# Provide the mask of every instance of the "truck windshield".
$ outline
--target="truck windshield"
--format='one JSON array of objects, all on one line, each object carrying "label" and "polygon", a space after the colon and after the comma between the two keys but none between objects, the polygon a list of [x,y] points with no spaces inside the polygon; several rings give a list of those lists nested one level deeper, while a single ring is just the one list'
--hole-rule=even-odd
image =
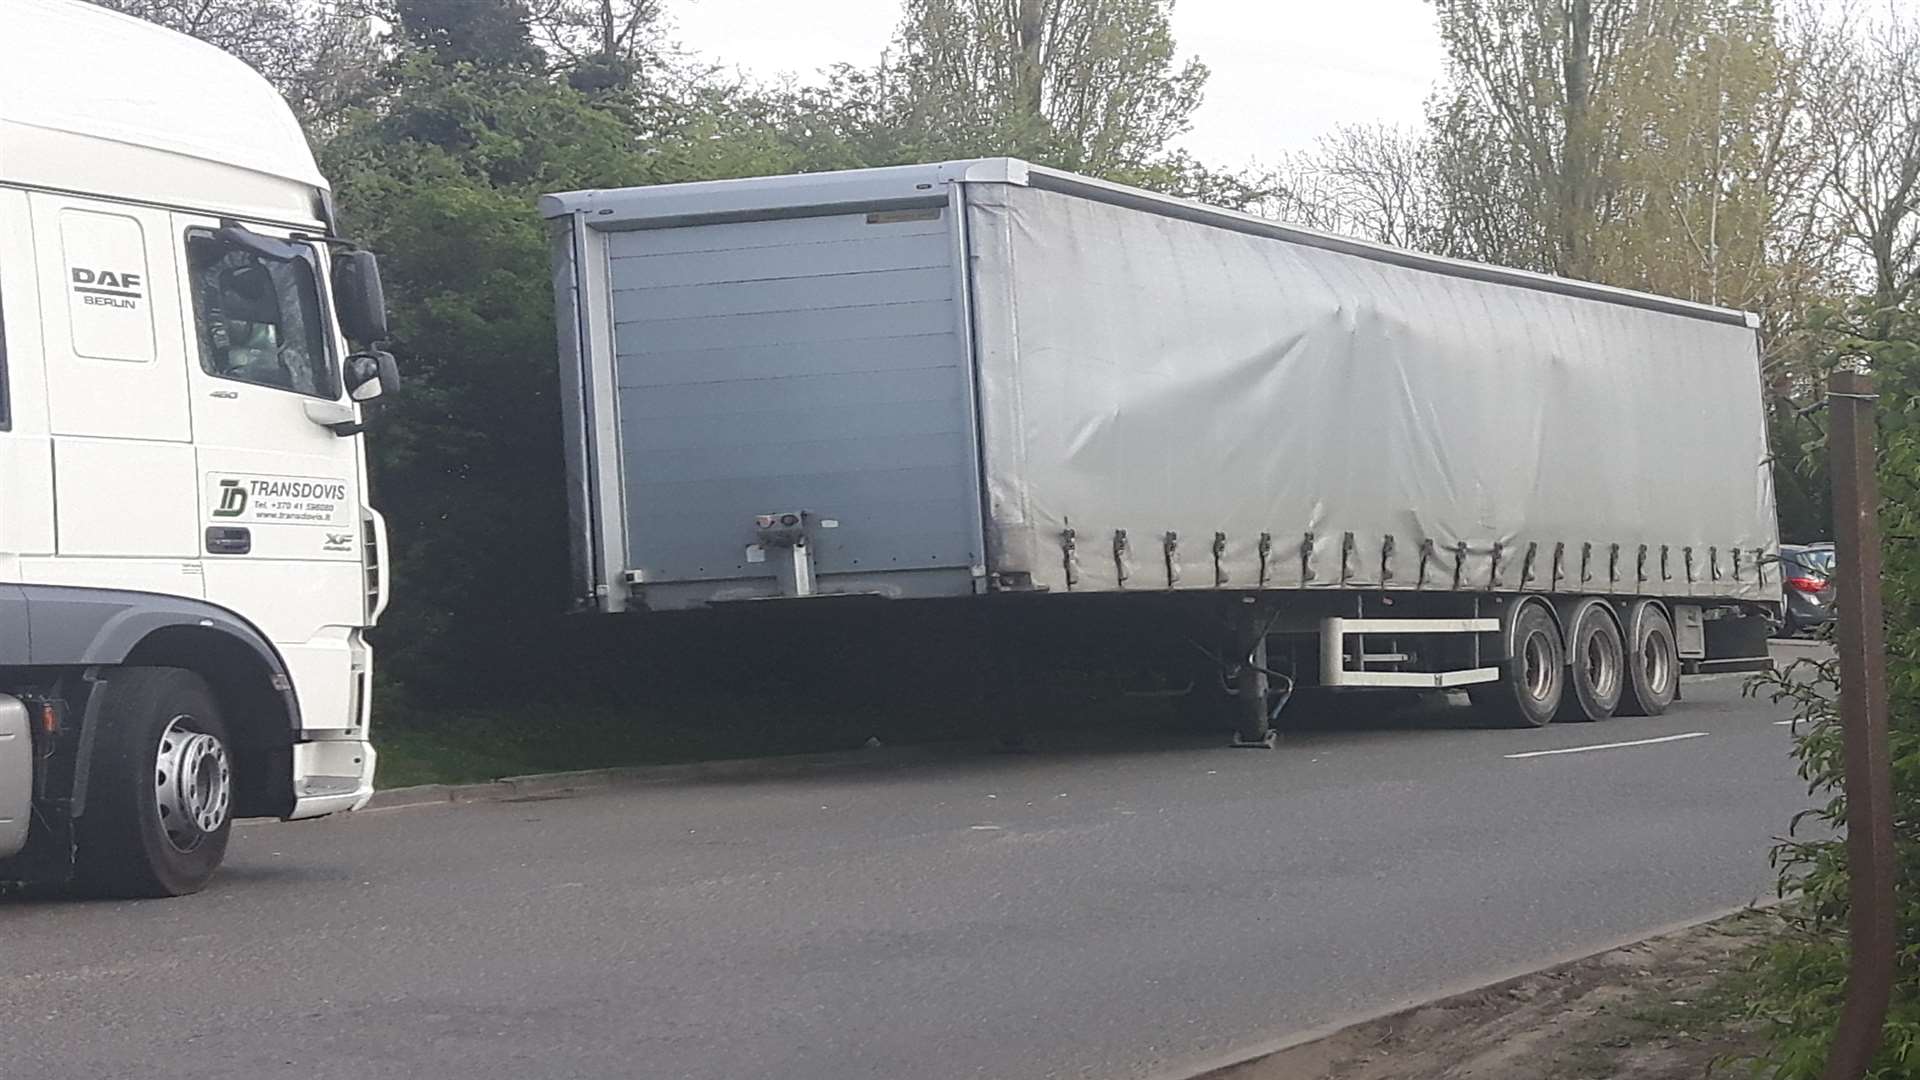
[{"label": "truck windshield", "polygon": [[213,375],[328,399],[339,397],[338,381],[330,361],[315,264],[310,253],[290,261],[269,259],[224,243],[211,233],[191,233],[187,240],[190,281],[203,368]]}]

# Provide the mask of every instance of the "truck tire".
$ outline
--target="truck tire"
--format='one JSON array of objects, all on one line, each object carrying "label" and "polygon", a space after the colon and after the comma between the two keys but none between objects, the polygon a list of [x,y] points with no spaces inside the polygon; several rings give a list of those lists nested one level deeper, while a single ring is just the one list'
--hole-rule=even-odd
[{"label": "truck tire", "polygon": [[126,897],[163,897],[189,894],[201,890],[221,863],[229,841],[234,784],[228,733],[212,690],[199,675],[181,668],[116,668],[95,692],[103,694],[85,805],[77,824],[76,884],[87,893]]},{"label": "truck tire", "polygon": [[1642,599],[1630,609],[1626,630],[1626,679],[1617,713],[1626,716],[1658,716],[1679,696],[1679,661],[1675,636],[1670,618],[1658,604]]},{"label": "truck tire", "polygon": [[1526,603],[1515,614],[1510,637],[1511,657],[1502,667],[1502,676],[1498,681],[1469,687],[1469,697],[1475,707],[1484,715],[1514,727],[1541,727],[1551,722],[1560,705],[1567,680],[1564,643],[1552,614],[1537,603]]},{"label": "truck tire", "polygon": [[1557,717],[1564,722],[1594,722],[1610,718],[1619,706],[1627,679],[1625,672],[1626,661],[1621,630],[1605,601],[1595,599],[1581,602],[1568,617],[1568,692],[1564,694]]}]

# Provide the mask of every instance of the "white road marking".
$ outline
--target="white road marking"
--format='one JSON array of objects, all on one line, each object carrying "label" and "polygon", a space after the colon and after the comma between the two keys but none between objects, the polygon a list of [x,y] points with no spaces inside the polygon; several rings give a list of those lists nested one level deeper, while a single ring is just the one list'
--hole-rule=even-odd
[{"label": "white road marking", "polygon": [[975,831],[1003,831],[1003,827],[997,825],[987,824],[974,824],[969,826],[970,830]]},{"label": "white road marking", "polygon": [[1693,732],[1654,738],[1526,752],[1504,755],[1508,759],[1518,759],[1657,744],[1704,737],[1709,733],[1702,731]]}]

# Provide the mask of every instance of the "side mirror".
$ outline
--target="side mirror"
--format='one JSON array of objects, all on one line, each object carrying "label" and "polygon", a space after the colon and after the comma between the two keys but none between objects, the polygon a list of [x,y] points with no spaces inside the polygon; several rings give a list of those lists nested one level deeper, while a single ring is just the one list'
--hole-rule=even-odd
[{"label": "side mirror", "polygon": [[[343,366],[343,379],[351,402],[366,405],[397,394],[400,384],[396,362],[390,353],[377,351],[354,353],[347,358]],[[358,434],[366,429],[366,424],[356,421],[354,407],[338,401],[308,400],[304,403],[307,418],[342,437]]]},{"label": "side mirror", "polygon": [[384,292],[377,257],[370,251],[354,250],[336,254],[332,264],[334,297],[340,323],[347,337],[357,345],[369,348],[389,336]]},{"label": "side mirror", "polygon": [[394,357],[389,352],[377,351],[356,353],[347,358],[343,374],[348,395],[353,401],[364,404],[397,394],[400,388],[400,378]]}]

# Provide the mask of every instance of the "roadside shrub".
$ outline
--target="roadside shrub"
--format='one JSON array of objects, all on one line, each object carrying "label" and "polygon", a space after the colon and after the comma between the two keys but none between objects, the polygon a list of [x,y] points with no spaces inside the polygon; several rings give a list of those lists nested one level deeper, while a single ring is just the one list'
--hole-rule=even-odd
[{"label": "roadside shrub", "polygon": [[[1920,314],[1912,310],[1876,311],[1862,307],[1818,324],[1828,370],[1850,363],[1872,372],[1878,394],[1880,515],[1890,708],[1896,855],[1897,974],[1884,1045],[1869,1076],[1887,1079],[1920,1075],[1920,864],[1920,414]],[[1768,1031],[1772,1049],[1761,1070],[1782,1080],[1813,1080],[1821,1072],[1843,1002],[1848,956],[1845,925],[1849,912],[1842,733],[1837,714],[1838,672],[1833,662],[1802,661],[1749,689],[1792,704],[1798,722],[1794,753],[1814,804],[1797,815],[1773,854],[1789,929],[1761,956],[1752,1008]]]}]

